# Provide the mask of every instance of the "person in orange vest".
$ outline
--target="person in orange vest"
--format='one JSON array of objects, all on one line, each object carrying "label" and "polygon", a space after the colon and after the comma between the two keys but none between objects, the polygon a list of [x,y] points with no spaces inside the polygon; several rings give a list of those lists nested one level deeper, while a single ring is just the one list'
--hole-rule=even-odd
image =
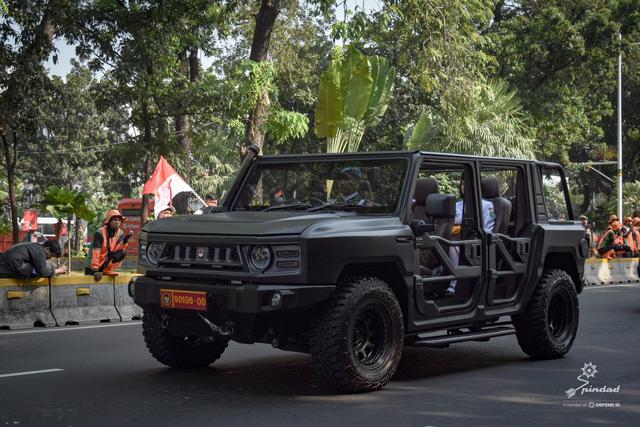
[{"label": "person in orange vest", "polygon": [[624,237],[622,235],[622,226],[619,220],[616,219],[611,221],[607,232],[603,236],[600,242],[598,249],[599,254],[604,258],[611,259],[622,255],[631,249],[625,243]]},{"label": "person in orange vest", "polygon": [[640,256],[640,217],[636,217],[632,219],[630,227],[630,231],[627,239],[628,243],[631,248],[632,256],[636,257]]},{"label": "person in orange vest", "polygon": [[87,262],[89,266],[85,268],[85,275],[93,275],[96,281],[100,280],[103,275],[118,275],[115,271],[119,268],[126,255],[126,250],[129,238],[133,235],[131,229],[126,236],[120,228],[125,219],[116,208],[108,211],[104,226],[98,229],[94,235],[90,252],[90,257]]}]

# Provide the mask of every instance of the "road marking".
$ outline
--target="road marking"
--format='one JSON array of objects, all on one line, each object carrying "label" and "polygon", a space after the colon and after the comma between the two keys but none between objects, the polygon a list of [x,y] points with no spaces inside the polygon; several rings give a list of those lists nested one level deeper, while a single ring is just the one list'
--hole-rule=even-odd
[{"label": "road marking", "polygon": [[63,327],[48,329],[50,328],[45,329],[29,330],[25,331],[5,332],[0,333],[0,337],[7,335],[38,333],[55,332],[80,330],[100,328],[117,327],[139,325],[143,322],[128,322],[126,323],[112,324],[96,325],[92,326],[70,327]]},{"label": "road marking", "polygon": [[0,378],[12,377],[19,376],[30,375],[48,373],[64,371],[65,370],[56,368],[54,369],[41,370],[33,371],[19,372],[15,373],[5,374],[0,374]]},{"label": "road marking", "polygon": [[584,290],[593,289],[604,289],[616,287],[638,287],[639,283],[633,283],[631,284],[627,284],[607,285],[596,285],[585,287]]}]

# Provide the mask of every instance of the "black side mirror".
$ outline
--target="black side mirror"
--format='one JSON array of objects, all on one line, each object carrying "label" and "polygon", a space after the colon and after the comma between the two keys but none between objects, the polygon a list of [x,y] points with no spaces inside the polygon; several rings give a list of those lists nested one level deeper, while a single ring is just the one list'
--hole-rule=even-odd
[{"label": "black side mirror", "polygon": [[411,222],[410,227],[415,235],[417,236],[421,236],[425,234],[426,233],[435,231],[435,225],[433,224],[428,224],[426,223],[422,220],[415,220]]}]

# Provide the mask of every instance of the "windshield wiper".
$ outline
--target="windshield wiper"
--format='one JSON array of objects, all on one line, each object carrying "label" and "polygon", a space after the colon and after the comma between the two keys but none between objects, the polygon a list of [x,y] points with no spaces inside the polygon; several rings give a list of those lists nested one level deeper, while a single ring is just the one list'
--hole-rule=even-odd
[{"label": "windshield wiper", "polygon": [[354,203],[336,202],[331,203],[326,203],[322,205],[315,206],[306,210],[309,212],[313,212],[325,209],[361,209],[366,207],[366,206]]},{"label": "windshield wiper", "polygon": [[261,212],[273,211],[275,210],[298,209],[307,209],[312,207],[312,205],[308,203],[296,202],[295,203],[276,205],[270,206],[266,208],[261,210]]}]

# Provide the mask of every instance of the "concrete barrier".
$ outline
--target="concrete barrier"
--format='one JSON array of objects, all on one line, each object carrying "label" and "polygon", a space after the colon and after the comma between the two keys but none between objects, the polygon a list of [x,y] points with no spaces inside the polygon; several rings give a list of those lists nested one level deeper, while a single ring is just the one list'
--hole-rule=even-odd
[{"label": "concrete barrier", "polygon": [[613,265],[614,265],[613,274],[614,283],[624,284],[625,283],[633,283],[638,281],[637,262],[637,258],[620,258],[613,260],[611,260]]},{"label": "concrete barrier", "polygon": [[142,318],[142,309],[138,306],[134,304],[133,298],[130,297],[128,291],[128,285],[133,276],[128,275],[124,276],[118,276],[114,278],[115,298],[115,305],[122,321],[133,320],[137,320]]},{"label": "concrete barrier", "polygon": [[105,276],[97,283],[91,276],[60,276],[53,279],[51,285],[51,310],[58,326],[73,324],[78,324],[117,321],[121,320],[115,307],[115,293],[113,277]]},{"label": "concrete barrier", "polygon": [[36,280],[0,279],[0,328],[9,329],[17,329],[32,328],[36,326],[54,326],[56,323],[54,318],[50,309],[50,285],[48,279],[43,278]]},{"label": "concrete barrier", "polygon": [[95,282],[92,277],[79,274],[73,274],[69,276],[58,276],[49,280],[45,278],[21,280],[17,279],[0,279],[0,328],[10,329],[29,328],[36,326],[62,326],[70,324],[78,324],[130,320],[140,318],[142,313],[141,309],[134,305],[128,294],[127,287],[132,275],[124,274],[114,277],[104,276],[101,281]]},{"label": "concrete barrier", "polygon": [[640,282],[640,276],[638,270],[639,258],[618,258],[609,260],[597,258],[590,258],[585,262],[584,279],[590,285],[623,284]]},{"label": "concrete barrier", "polygon": [[594,258],[589,258],[585,264],[584,277],[589,285],[597,285],[612,284],[613,280],[611,272],[611,266],[606,259]]}]

